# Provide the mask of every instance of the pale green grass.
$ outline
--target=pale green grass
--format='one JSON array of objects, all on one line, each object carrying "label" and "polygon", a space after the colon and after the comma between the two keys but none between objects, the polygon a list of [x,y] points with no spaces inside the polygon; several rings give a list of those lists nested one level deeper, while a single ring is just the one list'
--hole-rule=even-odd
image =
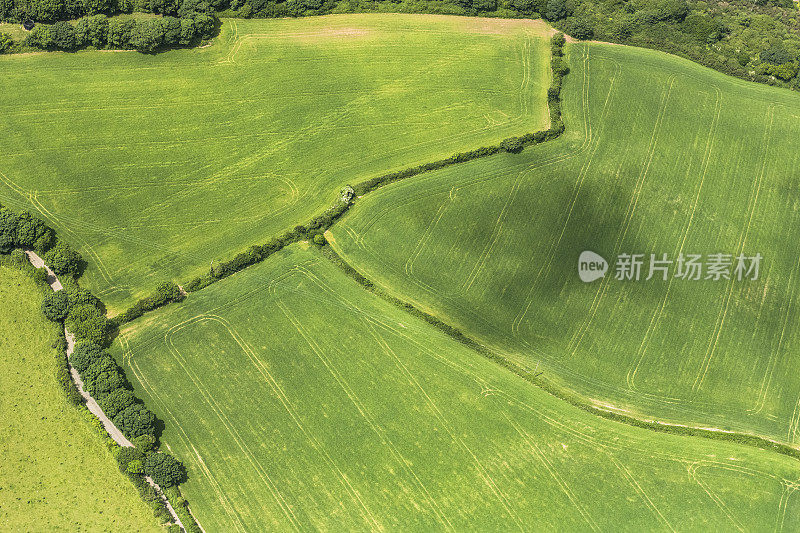
[{"label": "pale green grass", "polygon": [[792,529],[800,518],[797,461],[774,453],[705,439],[678,437],[608,422],[563,403],[361,288],[317,253],[293,246],[264,262],[127,326],[115,350],[148,403],[166,422],[165,445],[188,465],[190,479],[182,488],[206,531],[306,530],[357,531],[660,530],[707,531]]},{"label": "pale green grass", "polygon": [[19,42],[23,40],[28,33],[23,29],[21,24],[4,23],[0,23],[0,33],[5,33],[10,35],[15,42]]},{"label": "pale green grass", "polygon": [[[409,179],[365,197],[332,232],[340,251],[370,278],[439,315],[500,352],[545,372],[543,377],[576,390],[597,401],[646,417],[757,433],[800,445],[800,372],[798,318],[800,187],[797,171],[800,156],[794,147],[800,131],[800,96],[790,92],[742,82],[665,54],[632,48],[593,44],[569,46],[570,74],[564,91],[567,132],[564,137],[515,156],[503,155]],[[620,253],[658,254],[762,253],[760,279],[747,282],[669,280],[623,282],[614,280],[613,260]],[[593,250],[613,262],[605,280],[586,285],[577,278],[577,259],[582,250]]]},{"label": "pale green grass", "polygon": [[51,347],[57,333],[57,326],[45,320],[39,308],[43,293],[28,276],[7,267],[0,267],[0,299],[3,309],[0,320],[0,456],[0,531],[163,531],[128,480],[119,471],[115,461],[98,436],[76,409],[68,404],[55,378],[55,353]]},{"label": "pale green grass", "polygon": [[211,261],[225,258],[303,222],[331,204],[343,185],[487,144],[495,144],[507,136],[547,128],[546,89],[549,83],[548,28],[539,21],[514,21],[416,15],[339,15],[295,20],[227,20],[213,46],[149,56],[131,52],[55,53],[0,57],[0,137],[0,202],[32,210],[44,217],[90,262],[85,282],[115,311],[148,292],[162,279],[182,282],[208,271]]}]

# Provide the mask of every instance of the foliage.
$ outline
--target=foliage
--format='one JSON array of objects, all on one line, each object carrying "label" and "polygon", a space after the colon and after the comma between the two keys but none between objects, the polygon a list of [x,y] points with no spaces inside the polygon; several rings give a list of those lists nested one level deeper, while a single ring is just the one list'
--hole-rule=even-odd
[{"label": "foliage", "polygon": [[145,434],[131,439],[132,444],[146,455],[150,453],[155,450],[156,446],[156,441],[154,436],[149,434]]},{"label": "foliage", "polygon": [[70,305],[69,298],[65,290],[48,293],[44,298],[42,304],[42,311],[47,318],[52,321],[61,321],[65,319],[70,309]]},{"label": "foliage", "polygon": [[142,404],[136,403],[119,412],[112,420],[116,426],[120,429],[126,437],[130,439],[147,434],[153,435],[155,431],[155,416],[145,407]]},{"label": "foliage", "polygon": [[80,255],[69,247],[64,241],[58,240],[55,245],[45,254],[44,259],[45,263],[58,275],[79,275],[81,264],[82,259]]},{"label": "foliage", "polygon": [[146,312],[151,311],[168,303],[180,300],[183,296],[179,286],[172,282],[162,282],[156,288],[155,292],[150,296],[140,300],[133,306],[114,318],[114,323],[118,325],[131,321],[141,316]]},{"label": "foliage", "polygon": [[85,372],[88,367],[101,358],[108,355],[101,346],[90,342],[80,342],[75,345],[73,352],[70,357],[70,364],[77,370],[79,374]]},{"label": "foliage", "polygon": [[135,447],[119,446],[114,452],[114,456],[118,464],[120,471],[128,471],[128,468],[131,462],[137,462],[141,465],[145,459],[145,454]]},{"label": "foliage", "polygon": [[122,411],[136,402],[136,398],[132,391],[124,388],[117,388],[98,400],[98,403],[107,417],[112,419]]},{"label": "foliage", "polygon": [[68,329],[78,340],[92,343],[97,345],[104,346],[109,342],[110,338],[111,326],[105,316],[96,306],[88,304],[72,306],[66,318],[66,325]]},{"label": "foliage", "polygon": [[178,484],[185,480],[186,476],[186,471],[184,465],[172,456],[168,454],[159,452],[148,455],[143,464],[145,473],[155,481],[160,487],[170,487]]}]

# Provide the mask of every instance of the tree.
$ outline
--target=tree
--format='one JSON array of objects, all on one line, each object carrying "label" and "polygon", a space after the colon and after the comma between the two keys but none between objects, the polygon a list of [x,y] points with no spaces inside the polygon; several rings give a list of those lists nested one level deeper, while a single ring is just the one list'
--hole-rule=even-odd
[{"label": "tree", "polygon": [[75,335],[77,339],[103,346],[107,344],[110,327],[108,320],[94,305],[79,305],[77,306],[72,306],[66,320],[66,324],[69,331]]},{"label": "tree", "polygon": [[122,411],[136,402],[136,398],[131,390],[123,388],[118,388],[113,390],[98,402],[103,411],[108,418],[112,419]]},{"label": "tree", "polygon": [[153,52],[164,44],[164,29],[159,19],[150,19],[137,22],[131,33],[130,41],[130,45],[140,52],[147,53]]},{"label": "tree", "polygon": [[82,0],[84,13],[91,15],[97,15],[103,13],[107,13],[111,12],[113,8],[113,4],[111,0]]},{"label": "tree", "polygon": [[70,51],[75,50],[77,46],[77,42],[75,29],[69,22],[63,21],[59,21],[54,24],[52,28],[53,38],[53,46],[62,50]]},{"label": "tree", "polygon": [[44,222],[27,212],[23,212],[16,216],[16,237],[17,245],[24,248],[35,248],[38,241],[46,234],[52,234],[52,231]]},{"label": "tree", "polygon": [[130,49],[131,47],[130,41],[133,31],[136,26],[136,22],[131,19],[124,19],[114,18],[109,21],[107,42],[110,48],[121,49]]},{"label": "tree", "polygon": [[44,316],[50,320],[55,322],[63,320],[65,319],[70,309],[69,298],[65,291],[61,290],[47,294],[44,299],[41,306]]},{"label": "tree", "polygon": [[145,459],[145,455],[141,451],[134,447],[120,447],[115,450],[114,455],[120,470],[124,472],[128,470],[129,465],[134,462],[139,462],[140,466]]},{"label": "tree", "polygon": [[183,464],[169,454],[159,452],[148,455],[143,464],[145,473],[155,481],[161,488],[167,488],[178,484],[185,480],[186,476],[185,468]]},{"label": "tree", "polygon": [[4,32],[0,32],[0,54],[4,53],[11,49],[13,42],[12,38],[9,34]]},{"label": "tree", "polygon": [[84,374],[92,374],[92,378],[84,378],[84,383],[86,390],[91,396],[97,400],[101,400],[114,391],[125,387],[125,378],[116,364],[110,357],[94,362],[87,370]]},{"label": "tree", "polygon": [[546,11],[545,16],[547,20],[551,21],[555,21],[560,20],[568,16],[566,0],[547,0]]},{"label": "tree", "polygon": [[64,242],[59,240],[45,255],[44,260],[56,274],[67,274],[75,276],[79,274],[81,261],[81,256],[73,250]]},{"label": "tree", "polygon": [[131,439],[132,444],[143,453],[147,455],[148,454],[155,450],[156,445],[156,441],[154,436],[149,434],[145,434]]},{"label": "tree", "polygon": [[505,151],[511,153],[518,153],[522,150],[524,146],[522,140],[518,137],[511,137],[502,141],[500,147]]},{"label": "tree", "polygon": [[147,434],[154,434],[155,430],[154,424],[156,416],[141,404],[136,403],[121,411],[112,419],[114,423],[123,433],[128,439]]},{"label": "tree", "polygon": [[134,460],[129,462],[127,467],[126,472],[133,474],[143,474],[144,470],[142,461],[138,460]]},{"label": "tree", "polygon": [[88,367],[97,360],[104,356],[110,357],[99,345],[87,342],[83,342],[76,345],[74,350],[69,359],[72,366],[80,373],[85,372]]},{"label": "tree", "polygon": [[592,39],[594,31],[589,21],[583,17],[568,17],[564,22],[562,28],[566,33],[577,39],[582,40]]},{"label": "tree", "polygon": [[101,14],[81,18],[76,24],[75,28],[76,32],[76,38],[78,42],[78,46],[86,46],[90,45],[96,48],[101,48],[108,42],[109,23],[108,18]]}]

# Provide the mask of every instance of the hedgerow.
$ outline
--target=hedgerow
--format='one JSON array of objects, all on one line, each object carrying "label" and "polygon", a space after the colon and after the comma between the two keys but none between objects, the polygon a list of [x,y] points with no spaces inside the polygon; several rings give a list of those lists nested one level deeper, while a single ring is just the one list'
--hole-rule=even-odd
[{"label": "hedgerow", "polygon": [[333,205],[304,224],[287,231],[263,246],[253,246],[230,260],[213,265],[209,274],[195,278],[184,285],[186,292],[194,292],[202,289],[215,282],[263,260],[287,245],[307,239],[318,244],[316,236],[320,236],[348,211],[358,197],[391,183],[427,172],[497,154],[501,152],[519,153],[524,147],[555,139],[565,131],[561,115],[560,93],[564,77],[570,71],[561,58],[566,40],[562,34],[558,33],[551,38],[551,47],[554,52],[553,69],[553,78],[548,95],[551,120],[550,128],[521,136],[507,138],[497,145],[478,148],[467,152],[456,153],[448,158],[411,167],[372,178],[353,186],[347,185]]},{"label": "hedgerow", "polygon": [[112,319],[112,324],[117,326],[135,319],[141,316],[146,312],[151,311],[169,303],[183,299],[183,294],[180,288],[174,282],[163,282],[156,287],[155,292],[150,296],[142,299],[124,312]]},{"label": "hedgerow", "polygon": [[[87,409],[80,410],[89,425],[95,429],[108,449],[114,451],[118,461],[130,455],[135,459],[127,462],[124,472],[137,489],[142,499],[152,508],[154,516],[162,523],[171,522],[172,518],[161,497],[145,479],[143,473],[145,455],[154,453],[157,449],[155,415],[140,403],[131,390],[122,370],[104,347],[109,343],[112,324],[105,317],[105,307],[100,299],[78,285],[77,278],[81,274],[82,258],[64,243],[57,240],[53,231],[38,219],[26,213],[18,214],[0,204],[0,264],[19,269],[29,274],[45,292],[41,305],[42,313],[49,319],[56,322],[63,321],[78,341],[70,357],[67,356],[67,341],[63,327],[53,345],[56,355],[56,379],[70,404],[77,406],[86,405],[70,373],[70,364],[82,378],[86,390],[98,403],[103,411],[137,448],[121,448],[108,434],[102,422]],[[53,271],[67,274],[60,278],[65,289],[53,293],[47,283],[46,269],[35,269],[19,247],[32,247],[40,252],[49,247],[44,259],[53,263]],[[183,294],[174,283],[161,283],[151,298],[139,302],[137,309],[149,310],[180,298]],[[171,459],[162,471],[169,484],[185,478],[185,469],[180,476],[173,475],[176,467]],[[188,524],[196,524],[190,516],[182,516],[181,520]],[[141,462],[138,468],[128,468],[134,460]],[[184,505],[184,515],[190,514]]]}]

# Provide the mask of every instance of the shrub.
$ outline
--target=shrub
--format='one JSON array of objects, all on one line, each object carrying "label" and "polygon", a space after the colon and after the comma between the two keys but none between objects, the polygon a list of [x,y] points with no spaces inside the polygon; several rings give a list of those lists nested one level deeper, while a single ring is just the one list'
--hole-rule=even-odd
[{"label": "shrub", "polygon": [[156,441],[154,436],[149,434],[145,434],[131,439],[132,444],[146,455],[150,453],[155,450],[156,445]]},{"label": "shrub", "polygon": [[131,390],[123,388],[118,388],[111,391],[104,397],[98,401],[98,403],[107,417],[111,420],[122,411],[136,402],[136,398]]},{"label": "shrub", "polygon": [[167,488],[176,485],[185,480],[186,476],[185,468],[182,463],[170,455],[163,453],[155,453],[148,455],[144,462],[144,467],[145,473],[155,481],[160,487]]},{"label": "shrub", "polygon": [[44,314],[50,321],[60,321],[66,318],[70,308],[69,298],[65,290],[49,293],[47,294],[43,300],[41,307]]},{"label": "shrub", "polygon": [[518,137],[511,137],[502,141],[500,147],[505,151],[511,153],[517,153],[521,152],[524,147],[522,140]]},{"label": "shrub", "polygon": [[110,327],[109,323],[105,316],[93,305],[83,304],[85,305],[72,306],[67,317],[66,322],[67,329],[74,334],[77,339],[93,343],[98,345],[105,346],[109,339]]},{"label": "shrub", "polygon": [[326,240],[323,234],[315,234],[313,238],[314,245],[315,244],[321,246],[325,245],[327,241]]},{"label": "shrub", "polygon": [[118,448],[114,453],[115,458],[121,471],[127,471],[130,463],[137,462],[141,465],[145,459],[145,455],[139,450],[134,447],[123,446]]},{"label": "shrub", "polygon": [[92,46],[96,48],[101,48],[108,42],[109,22],[106,15],[99,14],[82,18],[77,21],[75,28],[77,44],[79,46]]},{"label": "shrub", "polygon": [[86,371],[87,368],[97,360],[108,355],[99,345],[87,342],[77,344],[73,352],[70,357],[70,362],[75,369],[81,374]]},{"label": "shrub", "polygon": [[75,50],[77,46],[77,42],[75,28],[69,23],[65,21],[59,21],[54,24],[52,28],[52,42],[53,46],[59,49],[68,51]]},{"label": "shrub", "polygon": [[569,17],[563,22],[562,29],[568,34],[577,39],[582,40],[590,39],[594,36],[594,31],[590,22],[586,19],[582,17]]},{"label": "shrub", "polygon": [[61,275],[66,274],[75,276],[79,274],[81,261],[81,256],[73,250],[64,242],[59,240],[45,255],[44,259],[46,263],[55,273]]},{"label": "shrub", "polygon": [[154,414],[141,404],[136,403],[126,408],[116,415],[113,419],[114,424],[120,429],[127,438],[133,438],[147,434],[154,434],[155,430],[154,424],[155,420]]},{"label": "shrub", "polygon": [[13,45],[13,41],[10,35],[4,32],[0,32],[0,54],[5,53],[9,51]]}]

